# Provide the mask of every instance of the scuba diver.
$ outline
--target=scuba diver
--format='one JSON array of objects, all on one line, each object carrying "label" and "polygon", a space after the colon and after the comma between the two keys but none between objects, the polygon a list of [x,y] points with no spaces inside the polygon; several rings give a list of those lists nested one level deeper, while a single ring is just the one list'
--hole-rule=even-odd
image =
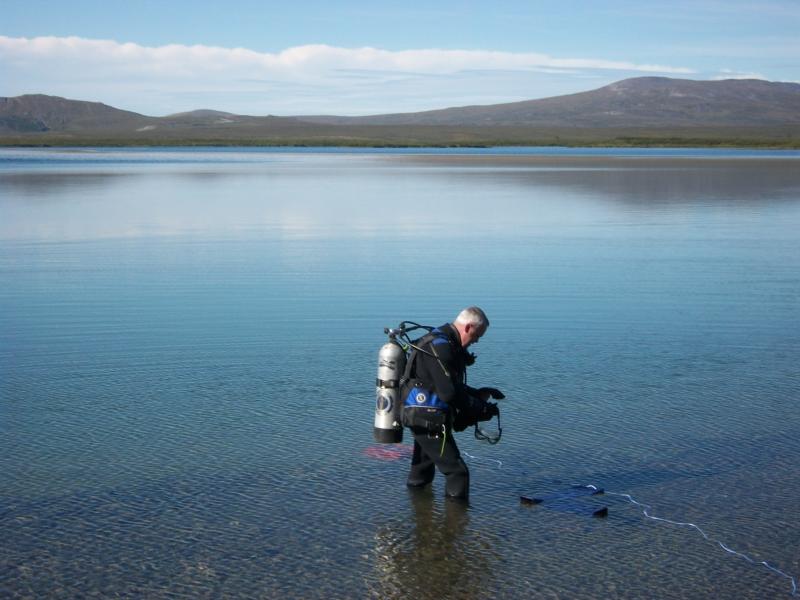
[{"label": "scuba diver", "polygon": [[[407,486],[414,488],[424,487],[432,482],[437,468],[445,477],[445,495],[452,498],[467,499],[469,490],[469,472],[452,434],[475,424],[475,437],[497,443],[502,429],[493,440],[478,428],[477,423],[497,416],[499,426],[499,411],[497,405],[487,400],[504,398],[503,393],[494,388],[471,388],[466,383],[466,368],[475,362],[475,356],[466,350],[484,335],[489,325],[486,315],[480,308],[473,306],[461,311],[453,323],[448,323],[436,328],[425,327],[429,332],[421,338],[407,344],[411,351],[404,366],[402,378],[398,381],[398,404],[402,403],[402,425],[409,428],[414,438],[414,446]],[[393,332],[406,332],[402,324],[400,330],[388,330],[391,339]]]}]

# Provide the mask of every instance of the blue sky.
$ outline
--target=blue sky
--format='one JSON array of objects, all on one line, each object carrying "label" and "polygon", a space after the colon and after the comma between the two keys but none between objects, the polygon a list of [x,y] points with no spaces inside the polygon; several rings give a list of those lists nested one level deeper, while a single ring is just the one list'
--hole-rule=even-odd
[{"label": "blue sky", "polygon": [[0,27],[0,97],[39,92],[105,103],[155,116],[204,107],[249,114],[366,114],[413,111],[469,104],[487,104],[537,98],[589,90],[632,76],[660,76],[706,79],[752,77],[778,81],[800,81],[800,1],[588,2],[366,1],[224,2],[80,0],[69,1],[2,0]]}]

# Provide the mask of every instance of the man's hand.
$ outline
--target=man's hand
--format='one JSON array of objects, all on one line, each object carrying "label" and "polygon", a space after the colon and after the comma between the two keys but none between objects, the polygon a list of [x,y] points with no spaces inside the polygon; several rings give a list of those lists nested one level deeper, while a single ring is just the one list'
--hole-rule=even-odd
[{"label": "man's hand", "polygon": [[504,399],[505,395],[498,389],[489,387],[483,387],[478,390],[481,399],[485,401],[491,398],[497,400]]},{"label": "man's hand", "polygon": [[483,407],[482,412],[478,420],[481,421],[486,421],[491,420],[492,417],[499,415],[499,409],[496,403],[486,402]]}]

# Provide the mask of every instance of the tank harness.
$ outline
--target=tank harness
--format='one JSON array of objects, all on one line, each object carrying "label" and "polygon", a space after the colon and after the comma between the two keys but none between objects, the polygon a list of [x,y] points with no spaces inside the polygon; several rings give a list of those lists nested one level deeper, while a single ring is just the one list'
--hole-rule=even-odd
[{"label": "tank harness", "polygon": [[[405,321],[395,330],[385,331],[394,339],[401,338],[400,343],[404,350],[410,353],[400,384],[400,388],[409,390],[403,399],[402,424],[407,427],[417,427],[427,429],[431,437],[442,437],[441,453],[443,453],[448,429],[453,427],[454,413],[447,404],[442,401],[430,385],[416,378],[416,363],[419,353],[434,357],[448,379],[451,375],[436,351],[436,344],[451,343],[447,336],[440,329]],[[480,441],[485,441],[493,445],[500,441],[502,434],[499,412],[497,413],[498,429],[496,434],[487,433],[475,421],[474,426],[474,437]],[[428,333],[419,339],[411,341],[406,333],[417,329],[425,329]],[[461,384],[467,386],[466,369],[461,374]],[[409,324],[412,328],[405,328]]]}]

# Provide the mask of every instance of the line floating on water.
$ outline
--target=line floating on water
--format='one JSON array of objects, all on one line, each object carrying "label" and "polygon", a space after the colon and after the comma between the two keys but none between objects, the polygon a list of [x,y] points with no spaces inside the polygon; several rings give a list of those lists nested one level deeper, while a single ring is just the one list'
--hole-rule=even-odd
[{"label": "line floating on water", "polygon": [[[713,539],[700,527],[693,523],[676,521],[652,515],[647,511],[652,511],[652,506],[638,501],[629,494],[605,490],[605,494],[624,498],[632,504],[642,509],[642,514],[648,519],[677,526],[692,528],[699,532],[706,540],[719,546],[726,552],[739,557],[751,564],[763,566],[772,572],[789,580],[791,584],[791,596],[797,596],[797,582],[796,578],[772,565],[766,560],[760,561],[729,547],[720,540]],[[502,461],[491,458],[473,456],[466,452],[461,452],[472,461],[489,461],[497,464],[498,468],[502,468]],[[594,485],[588,484],[583,487],[596,490],[601,489]]]},{"label": "line floating on water", "polygon": [[[759,561],[744,553],[732,549],[719,540],[711,538],[704,530],[694,523],[676,521],[652,515],[647,511],[652,511],[652,506],[640,502],[633,498],[630,494],[624,493],[613,492],[606,490],[605,494],[617,496],[624,498],[634,505],[642,509],[642,514],[647,518],[655,521],[667,523],[673,525],[692,528],[699,532],[705,539],[720,546],[724,550],[729,553],[739,557],[754,565],[761,565],[773,572],[789,580],[792,586],[791,595],[797,597],[797,581],[794,577],[772,565],[765,560]],[[597,490],[597,486],[590,484],[585,487]]]},{"label": "line floating on water", "polygon": [[472,461],[489,461],[497,464],[498,468],[502,468],[503,462],[497,459],[484,457],[477,457],[470,454],[462,450],[462,454],[467,457]]}]

